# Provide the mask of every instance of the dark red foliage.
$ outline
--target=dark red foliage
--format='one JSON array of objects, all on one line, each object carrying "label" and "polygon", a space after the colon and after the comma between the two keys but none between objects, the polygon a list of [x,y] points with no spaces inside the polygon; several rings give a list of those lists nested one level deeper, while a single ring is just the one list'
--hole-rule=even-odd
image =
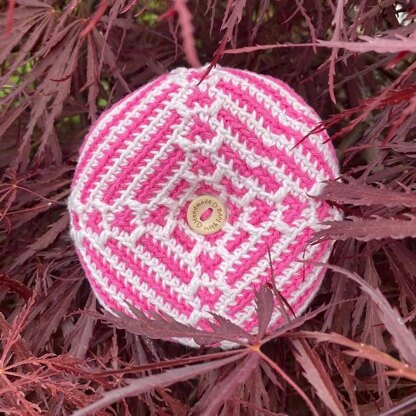
[{"label": "dark red foliage", "polygon": [[[416,242],[416,60],[416,3],[412,0],[339,0],[333,1],[291,0],[97,0],[93,1],[11,0],[0,4],[0,376],[0,413],[7,415],[86,415],[90,409],[97,415],[342,415],[411,415],[416,411]],[[252,336],[218,316],[210,334],[159,317],[135,320],[103,313],[86,282],[69,237],[66,201],[80,145],[89,127],[107,107],[156,76],[178,66],[198,66],[202,63],[228,65],[278,77],[292,86],[323,118],[322,128],[327,128],[338,151],[343,178],[329,182],[320,197],[344,210],[345,220],[331,224],[314,238],[338,240],[319,296],[306,314],[296,318],[275,286],[273,269],[269,288],[262,288],[257,296],[260,331]],[[266,334],[274,295],[281,308],[286,323],[274,333]],[[171,338],[185,333],[203,346],[194,350],[172,343]],[[237,342],[240,348],[225,352],[209,346],[223,340]]]}]

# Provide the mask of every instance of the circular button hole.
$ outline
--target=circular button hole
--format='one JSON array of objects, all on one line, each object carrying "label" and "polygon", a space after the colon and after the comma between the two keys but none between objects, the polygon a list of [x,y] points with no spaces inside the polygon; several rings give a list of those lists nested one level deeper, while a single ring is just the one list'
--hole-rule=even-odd
[{"label": "circular button hole", "polygon": [[213,213],[213,209],[211,208],[206,209],[201,215],[200,218],[201,221],[205,221],[209,219]]}]

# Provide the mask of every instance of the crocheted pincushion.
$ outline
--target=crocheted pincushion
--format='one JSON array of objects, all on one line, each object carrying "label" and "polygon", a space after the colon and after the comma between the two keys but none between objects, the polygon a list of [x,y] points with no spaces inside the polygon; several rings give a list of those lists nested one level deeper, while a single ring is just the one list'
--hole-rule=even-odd
[{"label": "crocheted pincushion", "polygon": [[[304,137],[320,122],[318,117],[293,90],[279,80],[236,69],[217,67],[199,84],[206,67],[197,70],[180,68],[158,78],[126,97],[101,116],[88,135],[82,149],[69,200],[72,237],[84,270],[98,299],[106,309],[131,314],[127,301],[145,314],[156,311],[199,329],[210,329],[211,313],[218,314],[254,334],[257,328],[255,294],[261,285],[270,284],[271,272],[268,252],[270,248],[277,288],[298,314],[303,312],[319,288],[324,272],[322,268],[297,260],[327,261],[331,250],[330,241],[310,246],[309,241],[322,222],[339,218],[339,211],[310,196],[319,194],[325,180],[338,176],[338,165],[333,148],[325,132]],[[198,231],[198,225],[209,214],[214,225],[205,234]],[[269,330],[278,327],[282,321],[277,301]],[[223,225],[216,222],[215,201],[222,205]],[[194,200],[201,196],[208,198],[207,212]],[[197,345],[190,339],[177,339],[185,345]],[[194,216],[194,224],[187,213],[192,207]]]}]

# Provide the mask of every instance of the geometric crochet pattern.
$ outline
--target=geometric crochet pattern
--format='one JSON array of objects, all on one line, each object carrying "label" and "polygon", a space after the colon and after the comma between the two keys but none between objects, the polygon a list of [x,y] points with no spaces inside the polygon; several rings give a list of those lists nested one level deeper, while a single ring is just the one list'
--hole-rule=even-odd
[{"label": "geometric crochet pattern", "polygon": [[[324,274],[323,268],[304,261],[327,262],[333,244],[327,241],[312,245],[307,243],[325,221],[340,219],[340,212],[325,202],[311,197],[320,193],[324,181],[338,177],[338,164],[333,147],[325,131],[307,136],[320,122],[319,117],[290,87],[276,79],[246,71],[218,66],[200,83],[207,66],[199,69],[178,68],[158,78],[127,96],[102,115],[91,129],[82,147],[68,203],[71,220],[71,236],[85,273],[99,302],[113,313],[120,311],[130,315],[129,303],[150,317],[155,311],[197,329],[210,330],[209,322],[214,320],[211,314],[220,315],[251,333],[257,330],[255,295],[260,286],[271,283],[270,250],[276,287],[298,316],[304,311],[318,290]],[[191,203],[201,196],[213,197],[226,207],[226,220],[216,232],[204,236],[192,228],[187,215]],[[269,331],[284,323],[277,300]],[[187,345],[197,346],[191,339],[174,340]]]}]

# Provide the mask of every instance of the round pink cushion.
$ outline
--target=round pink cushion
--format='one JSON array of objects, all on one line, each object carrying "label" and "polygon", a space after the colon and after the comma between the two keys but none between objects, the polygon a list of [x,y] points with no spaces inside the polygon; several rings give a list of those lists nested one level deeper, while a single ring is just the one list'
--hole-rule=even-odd
[{"label": "round pink cushion", "polygon": [[[199,84],[206,67],[197,70],[180,68],[158,78],[126,97],[101,116],[88,135],[82,149],[69,200],[71,235],[85,272],[98,299],[109,311],[130,313],[128,302],[145,313],[156,311],[199,329],[210,329],[211,313],[218,314],[254,334],[257,328],[255,294],[261,285],[270,284],[271,274],[268,251],[270,249],[276,286],[298,315],[303,312],[319,288],[324,272],[322,268],[298,261],[326,262],[330,254],[332,243],[308,244],[315,231],[322,228],[321,222],[340,218],[339,211],[310,197],[319,193],[325,180],[338,177],[338,165],[333,147],[324,131],[304,138],[321,120],[290,87],[278,80],[246,71],[217,67]],[[221,231],[211,235],[198,235],[187,224],[187,209],[192,199],[205,194],[216,196],[226,207],[229,216]],[[283,323],[277,300],[269,330]],[[183,344],[196,345],[191,339],[178,339]]]}]

